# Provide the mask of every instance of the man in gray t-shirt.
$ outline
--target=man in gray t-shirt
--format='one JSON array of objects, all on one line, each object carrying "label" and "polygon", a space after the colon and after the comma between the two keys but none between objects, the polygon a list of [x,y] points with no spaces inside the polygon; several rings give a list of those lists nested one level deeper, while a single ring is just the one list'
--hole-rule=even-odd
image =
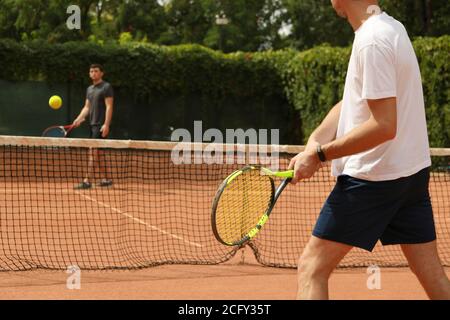
[{"label": "man in gray t-shirt", "polygon": [[[90,68],[89,74],[93,84],[87,90],[85,104],[78,117],[74,120],[73,125],[78,128],[85,120],[89,114],[90,138],[97,139],[103,139],[107,138],[109,134],[113,111],[113,90],[111,85],[103,80],[103,66],[94,63]],[[91,149],[89,159],[89,167],[87,175],[83,182],[75,187],[77,189],[90,189],[92,186],[90,181],[95,163],[98,167],[104,178],[107,173],[107,168],[103,158],[101,157],[101,153],[97,150]],[[107,187],[112,185],[112,181],[105,178],[98,184],[102,187]]]},{"label": "man in gray t-shirt", "polygon": [[[99,83],[91,85],[87,90],[86,97],[90,104],[89,116],[90,120],[90,124],[91,128],[95,126],[100,127],[100,132],[103,133],[103,131],[109,129],[109,122],[106,121],[106,113],[108,109],[108,100],[113,98],[113,91],[112,86],[108,83],[104,81]],[[103,134],[97,138],[103,138],[108,135],[108,131]],[[112,100],[111,103],[112,106]]]}]

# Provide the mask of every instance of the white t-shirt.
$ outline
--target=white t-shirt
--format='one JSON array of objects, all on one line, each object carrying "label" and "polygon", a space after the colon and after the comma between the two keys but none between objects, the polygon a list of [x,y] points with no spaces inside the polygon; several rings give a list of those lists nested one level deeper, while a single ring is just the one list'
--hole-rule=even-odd
[{"label": "white t-shirt", "polygon": [[371,114],[366,99],[378,99],[396,97],[397,101],[397,133],[396,138],[364,152],[332,161],[332,172],[333,176],[348,175],[357,178],[373,181],[379,181],[392,180],[412,175],[431,165],[429,146],[420,69],[413,47],[406,31],[402,24],[385,13],[370,17],[355,33],[355,38],[346,79],[343,101],[337,133],[337,138],[341,137],[370,118]]}]

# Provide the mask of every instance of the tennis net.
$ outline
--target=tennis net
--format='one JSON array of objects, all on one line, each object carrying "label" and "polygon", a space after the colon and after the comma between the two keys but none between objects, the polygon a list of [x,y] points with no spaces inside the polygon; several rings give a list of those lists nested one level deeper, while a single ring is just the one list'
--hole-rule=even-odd
[{"label": "tennis net", "polygon": [[[221,181],[233,171],[252,159],[249,147],[222,148],[232,155],[227,163],[201,163],[202,157],[195,157],[209,147],[204,144],[183,144],[191,149],[179,163],[174,163],[173,151],[176,143],[132,141],[110,141],[0,136],[0,271],[43,269],[67,270],[68,266],[75,265],[84,270],[123,269],[135,269],[167,264],[218,264],[230,260],[241,248],[223,246],[213,236],[210,219],[212,200]],[[336,182],[326,166],[313,178],[294,187],[288,187],[280,198],[269,221],[256,239],[248,244],[253,251],[258,262],[266,266],[294,268],[309,237],[322,204]],[[437,228],[440,257],[445,265],[450,266],[450,150],[441,149],[432,151],[434,161],[430,187]],[[360,267],[375,264],[382,266],[407,266],[398,246],[377,247],[372,254],[354,248],[339,267]],[[291,158],[303,148],[294,146],[278,146],[280,169],[286,168]],[[91,170],[92,189],[74,189]],[[106,178],[112,180],[112,185],[103,187],[96,183]],[[100,162],[89,163],[90,154],[102,158]],[[223,149],[216,149],[215,156]]]}]

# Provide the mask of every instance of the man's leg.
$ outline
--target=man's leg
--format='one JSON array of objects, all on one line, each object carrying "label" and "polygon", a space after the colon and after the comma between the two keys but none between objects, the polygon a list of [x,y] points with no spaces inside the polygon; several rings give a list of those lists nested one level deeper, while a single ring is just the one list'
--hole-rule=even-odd
[{"label": "man's leg", "polygon": [[112,185],[112,181],[109,176],[108,165],[107,161],[106,160],[105,155],[101,150],[97,150],[96,159],[96,163],[98,167],[101,179],[100,184],[98,184],[102,187],[107,187]]},{"label": "man's leg", "polygon": [[[89,157],[88,162],[87,171],[84,179],[82,183],[75,187],[75,189],[90,189],[92,185],[92,180],[95,172],[94,168],[98,168],[101,176],[102,172],[103,174],[101,164],[99,163],[100,159],[100,151],[95,148],[89,148],[88,157]],[[100,139],[102,138],[100,130],[100,126],[90,126],[90,139]]]},{"label": "man's leg", "polygon": [[90,181],[92,178],[94,174],[94,168],[98,162],[98,151],[99,150],[90,148],[89,151],[89,156],[88,171],[87,175],[86,180]]},{"label": "man's leg", "polygon": [[312,236],[299,260],[298,269],[298,290],[297,299],[325,300],[329,298],[328,293],[328,278],[339,263],[352,248],[352,246],[347,245],[322,239]]},{"label": "man's leg", "polygon": [[103,158],[102,153],[100,150],[96,149],[93,154],[94,164],[94,168],[95,166],[98,170],[99,176],[100,178],[104,178],[105,176],[105,163],[103,162]]},{"label": "man's leg", "polygon": [[90,189],[92,185],[91,184],[91,180],[93,176],[94,172],[94,166],[96,162],[97,155],[96,152],[98,152],[94,149],[90,148],[88,154],[88,162],[87,169],[85,177],[82,182],[78,185],[74,187],[77,190]]},{"label": "man's leg", "polygon": [[450,300],[450,282],[443,268],[437,252],[436,241],[423,244],[415,244],[401,245],[403,252],[409,263],[410,268],[417,277],[425,290],[429,298],[435,300]]}]

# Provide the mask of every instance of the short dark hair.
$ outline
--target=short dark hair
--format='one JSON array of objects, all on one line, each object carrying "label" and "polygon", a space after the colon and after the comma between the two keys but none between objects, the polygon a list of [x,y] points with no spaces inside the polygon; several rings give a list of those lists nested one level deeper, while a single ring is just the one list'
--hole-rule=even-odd
[{"label": "short dark hair", "polygon": [[96,69],[96,68],[100,70],[102,72],[104,72],[103,66],[99,64],[91,64],[90,69]]}]

